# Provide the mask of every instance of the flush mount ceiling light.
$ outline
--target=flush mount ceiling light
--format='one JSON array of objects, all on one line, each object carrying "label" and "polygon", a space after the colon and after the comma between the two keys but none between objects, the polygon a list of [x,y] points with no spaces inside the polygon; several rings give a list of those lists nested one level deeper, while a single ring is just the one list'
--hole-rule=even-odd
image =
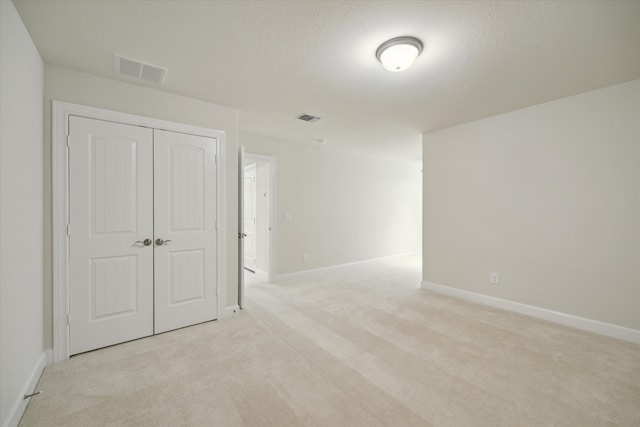
[{"label": "flush mount ceiling light", "polygon": [[407,36],[403,36],[392,39],[385,42],[379,46],[376,52],[376,58],[381,62],[385,69],[394,72],[402,71],[410,67],[421,52],[423,48],[422,42],[418,38]]}]

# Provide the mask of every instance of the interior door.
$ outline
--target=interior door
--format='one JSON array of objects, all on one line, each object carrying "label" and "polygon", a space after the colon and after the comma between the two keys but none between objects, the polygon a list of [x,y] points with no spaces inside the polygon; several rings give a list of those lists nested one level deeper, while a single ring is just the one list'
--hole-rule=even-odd
[{"label": "interior door", "polygon": [[70,354],[75,354],[153,334],[153,219],[153,136],[152,129],[72,116],[69,119],[69,191],[70,197],[68,234],[70,239],[69,284],[69,316]]},{"label": "interior door", "polygon": [[238,150],[238,304],[241,310],[244,306],[244,239],[245,235],[244,230],[244,160],[245,153],[244,150],[244,146],[240,146]]},{"label": "interior door", "polygon": [[243,214],[244,236],[244,267],[254,273],[256,269],[257,251],[257,240],[256,217],[257,213],[256,182],[257,171],[256,164],[253,163],[248,165],[244,166],[244,183],[243,190],[244,210]]},{"label": "interior door", "polygon": [[217,318],[217,232],[216,155],[217,139],[159,130],[154,130],[155,220],[154,244],[155,248],[155,332],[158,333]]}]

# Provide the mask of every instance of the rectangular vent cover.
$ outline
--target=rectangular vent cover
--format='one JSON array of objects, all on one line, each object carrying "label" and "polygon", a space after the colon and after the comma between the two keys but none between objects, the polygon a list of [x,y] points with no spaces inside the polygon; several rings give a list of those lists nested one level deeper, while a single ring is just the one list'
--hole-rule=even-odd
[{"label": "rectangular vent cover", "polygon": [[124,57],[115,54],[115,69],[116,73],[130,77],[147,81],[158,84],[163,84],[165,80],[168,70],[165,68]]},{"label": "rectangular vent cover", "polygon": [[320,118],[320,117],[308,114],[302,114],[298,116],[297,115],[297,119],[307,122],[315,122],[321,119]]}]

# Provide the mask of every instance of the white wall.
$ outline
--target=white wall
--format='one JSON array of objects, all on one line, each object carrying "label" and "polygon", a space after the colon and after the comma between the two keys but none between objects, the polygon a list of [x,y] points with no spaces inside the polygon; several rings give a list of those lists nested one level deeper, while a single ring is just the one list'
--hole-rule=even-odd
[{"label": "white wall", "polygon": [[[421,165],[416,162],[408,162],[355,154],[326,146],[320,149],[307,145],[282,142],[251,134],[241,134],[241,143],[248,153],[272,156],[277,158],[276,243],[276,275],[364,260],[420,250],[421,240]],[[285,221],[282,215],[286,212],[292,213],[292,221]],[[310,263],[303,263],[303,254],[309,254]]]},{"label": "white wall", "polygon": [[[172,94],[150,88],[95,76],[72,70],[47,64],[45,68],[45,102],[44,106],[45,162],[45,175],[47,183],[51,183],[51,101],[55,100],[68,102],[170,121],[225,131],[227,206],[227,306],[237,305],[237,255],[238,251],[237,240],[238,223],[237,218],[237,175],[237,110],[195,99]],[[49,184],[45,189],[45,333],[47,346],[52,347],[52,232],[51,223],[52,217],[51,188]]]},{"label": "white wall", "polygon": [[[629,82],[423,135],[424,182],[423,257],[423,281],[448,286],[638,330],[640,326],[640,111],[640,79]],[[496,286],[489,283],[490,272],[500,273],[500,284]]]},{"label": "white wall", "polygon": [[0,235],[0,354],[0,426],[14,424],[24,408],[22,396],[31,385],[32,380],[37,379],[46,359],[43,342],[43,269],[42,265],[43,243],[43,177],[42,173],[43,157],[42,123],[43,73],[43,62],[11,1],[0,1]]}]

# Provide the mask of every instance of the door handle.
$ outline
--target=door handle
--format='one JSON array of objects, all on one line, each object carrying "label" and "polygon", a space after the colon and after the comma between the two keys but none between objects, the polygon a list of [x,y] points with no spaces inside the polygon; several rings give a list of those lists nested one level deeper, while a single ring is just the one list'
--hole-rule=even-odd
[{"label": "door handle", "polygon": [[143,241],[136,241],[135,244],[139,244],[138,243],[145,245],[143,246],[148,246],[152,244],[154,242],[150,239],[146,239]]},{"label": "door handle", "polygon": [[157,246],[163,246],[172,241],[170,240],[164,240],[160,238],[157,238],[155,242]]},{"label": "door handle", "polygon": [[238,237],[241,239],[246,237],[249,236],[245,233],[238,233]]}]

